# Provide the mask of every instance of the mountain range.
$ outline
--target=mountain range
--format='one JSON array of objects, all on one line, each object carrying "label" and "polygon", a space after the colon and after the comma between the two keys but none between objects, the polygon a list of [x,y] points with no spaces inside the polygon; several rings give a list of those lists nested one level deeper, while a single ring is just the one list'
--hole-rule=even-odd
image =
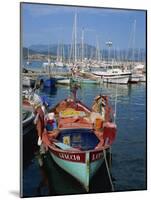
[{"label": "mountain range", "polygon": [[[114,58],[120,60],[118,59],[125,60],[134,60],[132,59],[139,61],[145,61],[146,57],[146,54],[145,49],[141,48],[141,49],[132,49],[127,50],[123,49],[124,50],[119,50],[111,49],[109,54],[109,50],[107,49],[103,49],[99,50],[95,48],[97,47],[88,44],[84,44],[83,48],[84,56],[83,54],[84,59],[85,57],[89,58],[91,57],[95,58],[99,56],[98,52],[100,52],[100,58],[103,57],[103,59],[108,59],[110,53],[110,58]],[[48,45],[50,46],[43,44],[39,44],[35,45],[32,45],[27,48],[28,47],[23,47],[23,57],[26,59],[29,51],[29,55],[42,54],[44,55],[57,56],[57,55],[62,56],[66,58],[72,57],[74,53],[74,47],[73,47],[69,44],[59,44],[61,45],[54,44]],[[82,55],[82,51],[81,44],[77,44],[77,57],[80,57],[80,59]]]}]

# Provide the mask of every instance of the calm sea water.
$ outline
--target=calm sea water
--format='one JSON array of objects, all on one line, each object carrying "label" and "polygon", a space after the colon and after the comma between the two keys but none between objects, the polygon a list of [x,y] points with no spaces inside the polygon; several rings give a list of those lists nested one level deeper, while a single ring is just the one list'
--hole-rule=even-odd
[{"label": "calm sea water", "polygon": [[[128,85],[82,85],[78,92],[78,98],[88,106],[91,106],[94,97],[99,94],[108,94],[113,108],[115,108],[115,95],[117,90],[117,101],[116,108],[117,106],[116,121],[118,129],[116,139],[112,147],[112,170],[111,168],[113,183],[114,183],[115,191],[142,190],[146,189],[146,86],[143,82],[138,84]],[[38,162],[36,151],[34,147],[34,152],[24,167],[23,175],[23,190],[24,196],[35,196],[52,195],[71,194],[86,193],[76,180],[59,168],[52,160],[50,156],[46,155],[44,157],[44,166],[40,169]],[[95,176],[91,182],[90,187],[90,192],[107,192],[111,191],[110,184],[107,175],[105,167],[102,167]],[[47,96],[52,107],[57,102],[70,95],[70,87],[66,86],[58,86],[52,90],[48,89],[40,91],[40,93]]]}]

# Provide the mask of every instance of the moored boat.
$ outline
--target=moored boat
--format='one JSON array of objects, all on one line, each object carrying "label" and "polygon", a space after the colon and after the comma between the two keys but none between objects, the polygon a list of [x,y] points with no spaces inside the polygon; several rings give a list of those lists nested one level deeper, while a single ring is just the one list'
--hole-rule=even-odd
[{"label": "moored boat", "polygon": [[27,76],[23,77],[22,81],[22,85],[26,87],[29,87],[34,86],[35,82],[35,80],[29,77],[25,77]]},{"label": "moored boat", "polygon": [[131,74],[129,81],[131,83],[138,83],[140,81],[140,77],[142,77],[138,74]]},{"label": "moored boat", "polygon": [[110,68],[110,69],[106,67],[107,68],[102,68],[102,70],[98,71],[92,71],[92,74],[98,77],[104,78],[107,77],[122,76],[126,76],[126,75],[130,76],[132,74],[131,71],[126,70],[119,68]]},{"label": "moored boat", "polygon": [[77,179],[84,187],[88,192],[90,180],[103,163],[106,151],[108,151],[113,142],[115,138],[116,132],[116,124],[112,122],[111,115],[111,107],[109,106],[108,97],[100,95],[96,97],[93,105],[91,109],[75,98],[68,98],[58,103],[55,107],[50,110],[51,119],[49,119],[49,128],[55,122],[58,126],[51,130],[45,130],[42,136],[42,140],[45,147],[47,147],[54,161],[63,169],[68,173]]},{"label": "moored boat", "polygon": [[97,79],[93,79],[80,77],[79,77],[72,78],[72,81],[75,82],[82,84],[98,84],[101,82]]},{"label": "moored boat", "polygon": [[69,85],[71,82],[71,78],[63,77],[56,77],[56,83],[59,84]]},{"label": "moored boat", "polygon": [[144,74],[142,74],[139,80],[141,82],[146,82],[146,75]]},{"label": "moored boat", "polygon": [[129,75],[124,75],[126,76],[122,75],[123,76],[120,75],[118,76],[110,76],[106,77],[108,76],[103,77],[103,82],[107,83],[120,84],[128,84],[129,79]]}]

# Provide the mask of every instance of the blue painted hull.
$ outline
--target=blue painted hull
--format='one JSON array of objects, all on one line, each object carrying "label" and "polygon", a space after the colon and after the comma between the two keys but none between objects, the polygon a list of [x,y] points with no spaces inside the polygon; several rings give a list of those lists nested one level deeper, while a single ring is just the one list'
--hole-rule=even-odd
[{"label": "blue painted hull", "polygon": [[54,87],[56,82],[56,79],[55,78],[52,78],[44,80],[44,87]]}]

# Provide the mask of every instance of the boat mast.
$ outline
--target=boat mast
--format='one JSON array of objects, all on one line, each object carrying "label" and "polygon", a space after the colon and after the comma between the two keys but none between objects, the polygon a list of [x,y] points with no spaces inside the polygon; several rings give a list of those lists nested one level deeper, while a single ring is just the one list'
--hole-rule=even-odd
[{"label": "boat mast", "polygon": [[58,39],[57,51],[57,62],[59,62],[59,41]]},{"label": "boat mast", "polygon": [[82,52],[81,59],[82,63],[83,63],[84,57],[84,27],[82,30],[82,39],[81,37],[82,41],[82,51],[81,54]]},{"label": "boat mast", "polygon": [[98,36],[97,34],[96,39],[96,59],[99,64],[100,62],[100,49]]},{"label": "boat mast", "polygon": [[74,56],[74,26],[73,24],[72,32],[72,36],[70,48],[69,59],[69,63],[71,63],[71,59],[73,62]]},{"label": "boat mast", "polygon": [[112,41],[108,41],[109,42],[106,42],[107,47],[108,45],[108,63],[110,60],[110,49],[112,46]]},{"label": "boat mast", "polygon": [[74,24],[75,25],[74,30],[75,30],[74,37],[75,35],[74,40],[75,40],[74,43],[75,44],[74,49],[74,54],[75,52],[74,58],[75,64],[77,61],[77,14],[75,11],[75,15]]},{"label": "boat mast", "polygon": [[134,61],[132,61],[134,64],[135,56],[135,49],[134,51],[135,45],[135,39],[136,25],[136,20],[134,20],[134,24],[133,35],[132,47],[133,49],[132,56],[132,60]]},{"label": "boat mast", "polygon": [[28,56],[27,54],[28,58],[28,64],[29,62],[29,46],[28,49]]},{"label": "boat mast", "polygon": [[50,49],[50,44],[48,42],[48,60],[47,58],[48,62],[48,68],[49,78],[50,76],[50,62],[49,53],[50,55],[49,50],[50,52],[49,47]]}]

